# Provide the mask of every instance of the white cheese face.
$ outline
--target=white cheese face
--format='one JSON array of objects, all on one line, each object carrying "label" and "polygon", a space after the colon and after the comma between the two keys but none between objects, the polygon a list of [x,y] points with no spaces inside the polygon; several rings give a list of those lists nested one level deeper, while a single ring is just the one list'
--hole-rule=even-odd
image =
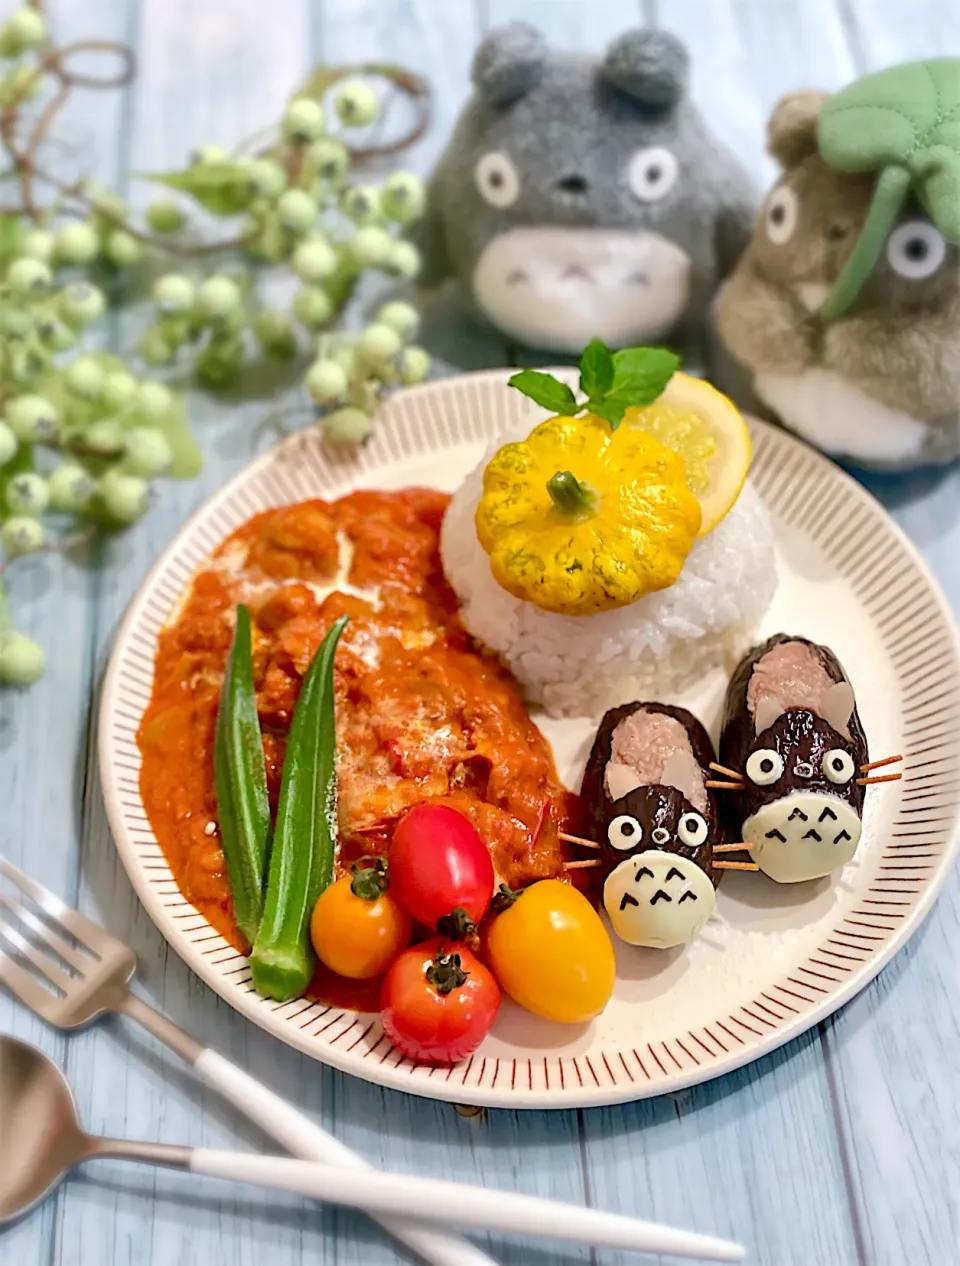
[{"label": "white cheese face", "polygon": [[548,350],[577,354],[594,336],[617,348],[663,339],[684,312],[690,296],[692,263],[688,255],[674,243],[652,231],[620,231],[578,228],[524,227],[510,229],[490,240],[473,269],[473,293],[482,311],[500,330],[521,342]]},{"label": "white cheese face", "polygon": [[825,876],[847,864],[855,854],[861,834],[861,821],[853,807],[838,797],[823,793],[798,791],[767,804],[743,823],[743,838],[753,859],[764,873],[779,883],[801,882]]},{"label": "white cheese face", "polygon": [[691,860],[675,853],[652,849],[630,855],[607,876],[603,890],[603,903],[613,929],[621,939],[633,945],[667,949],[686,943],[695,937],[712,914],[715,906],[715,891],[711,881],[702,869]]}]

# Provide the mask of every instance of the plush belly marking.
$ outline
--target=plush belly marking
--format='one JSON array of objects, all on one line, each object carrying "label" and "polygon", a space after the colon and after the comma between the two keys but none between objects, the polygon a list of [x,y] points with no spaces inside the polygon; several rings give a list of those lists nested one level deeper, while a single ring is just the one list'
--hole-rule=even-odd
[{"label": "plush belly marking", "polygon": [[826,452],[874,461],[894,461],[918,455],[928,434],[928,426],[911,415],[890,408],[869,395],[837,372],[813,367],[797,376],[762,372],[755,376],[754,387],[761,399],[777,412],[787,426]]},{"label": "plush belly marking", "polygon": [[577,352],[594,336],[613,346],[619,347],[656,340],[665,336],[685,310],[690,295],[691,261],[687,253],[663,236],[651,231],[624,231],[543,227],[509,229],[491,240],[477,261],[472,280],[476,301],[492,322],[512,337],[532,345],[563,352]]}]

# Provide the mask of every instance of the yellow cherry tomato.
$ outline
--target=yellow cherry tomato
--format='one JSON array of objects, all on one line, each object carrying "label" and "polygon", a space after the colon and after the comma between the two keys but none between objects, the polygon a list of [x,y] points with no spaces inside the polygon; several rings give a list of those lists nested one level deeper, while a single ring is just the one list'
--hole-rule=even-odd
[{"label": "yellow cherry tomato", "polygon": [[503,990],[520,1005],[540,1017],[567,1023],[580,1023],[601,1014],[611,995],[615,979],[615,957],[611,940],[597,912],[585,896],[569,884],[559,880],[542,880],[521,891],[512,904],[495,918],[486,937],[490,964]]},{"label": "yellow cherry tomato", "polygon": [[409,944],[412,932],[412,919],[391,895],[387,887],[385,862],[379,861],[366,868],[356,866],[352,875],[342,877],[327,888],[317,901],[311,920],[311,939],[316,953],[321,962],[337,975],[352,979],[370,979],[384,974],[394,960]]}]

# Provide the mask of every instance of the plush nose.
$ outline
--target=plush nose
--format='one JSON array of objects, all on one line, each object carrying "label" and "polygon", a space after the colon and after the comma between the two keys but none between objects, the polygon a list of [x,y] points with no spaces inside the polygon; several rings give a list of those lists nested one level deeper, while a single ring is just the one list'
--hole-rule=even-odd
[{"label": "plush nose", "polygon": [[588,192],[589,184],[585,176],[578,172],[570,172],[561,177],[556,183],[556,188],[566,195],[579,197],[584,195]]},{"label": "plush nose", "polygon": [[822,877],[847,864],[854,857],[861,833],[861,821],[853,807],[836,796],[825,793],[798,791],[765,805],[744,822],[743,838],[759,868],[778,883],[799,882]]}]

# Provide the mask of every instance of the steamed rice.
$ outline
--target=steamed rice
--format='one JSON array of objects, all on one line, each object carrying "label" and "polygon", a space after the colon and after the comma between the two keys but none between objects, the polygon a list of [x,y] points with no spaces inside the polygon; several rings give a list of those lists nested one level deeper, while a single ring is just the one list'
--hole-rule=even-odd
[{"label": "steamed rice", "polygon": [[453,496],[443,522],[441,547],[444,571],[461,602],[461,619],[470,633],[499,654],[527,691],[528,699],[555,715],[594,715],[622,701],[656,697],[680,690],[717,664],[729,664],[742,653],[773,596],[777,581],[771,523],[759,496],[748,483],[730,513],[712,532],[696,541],[676,584],[623,608],[580,618],[550,613],[505,592],[492,576],[488,557],[477,539],[474,518],[482,487],[486,456]]}]

